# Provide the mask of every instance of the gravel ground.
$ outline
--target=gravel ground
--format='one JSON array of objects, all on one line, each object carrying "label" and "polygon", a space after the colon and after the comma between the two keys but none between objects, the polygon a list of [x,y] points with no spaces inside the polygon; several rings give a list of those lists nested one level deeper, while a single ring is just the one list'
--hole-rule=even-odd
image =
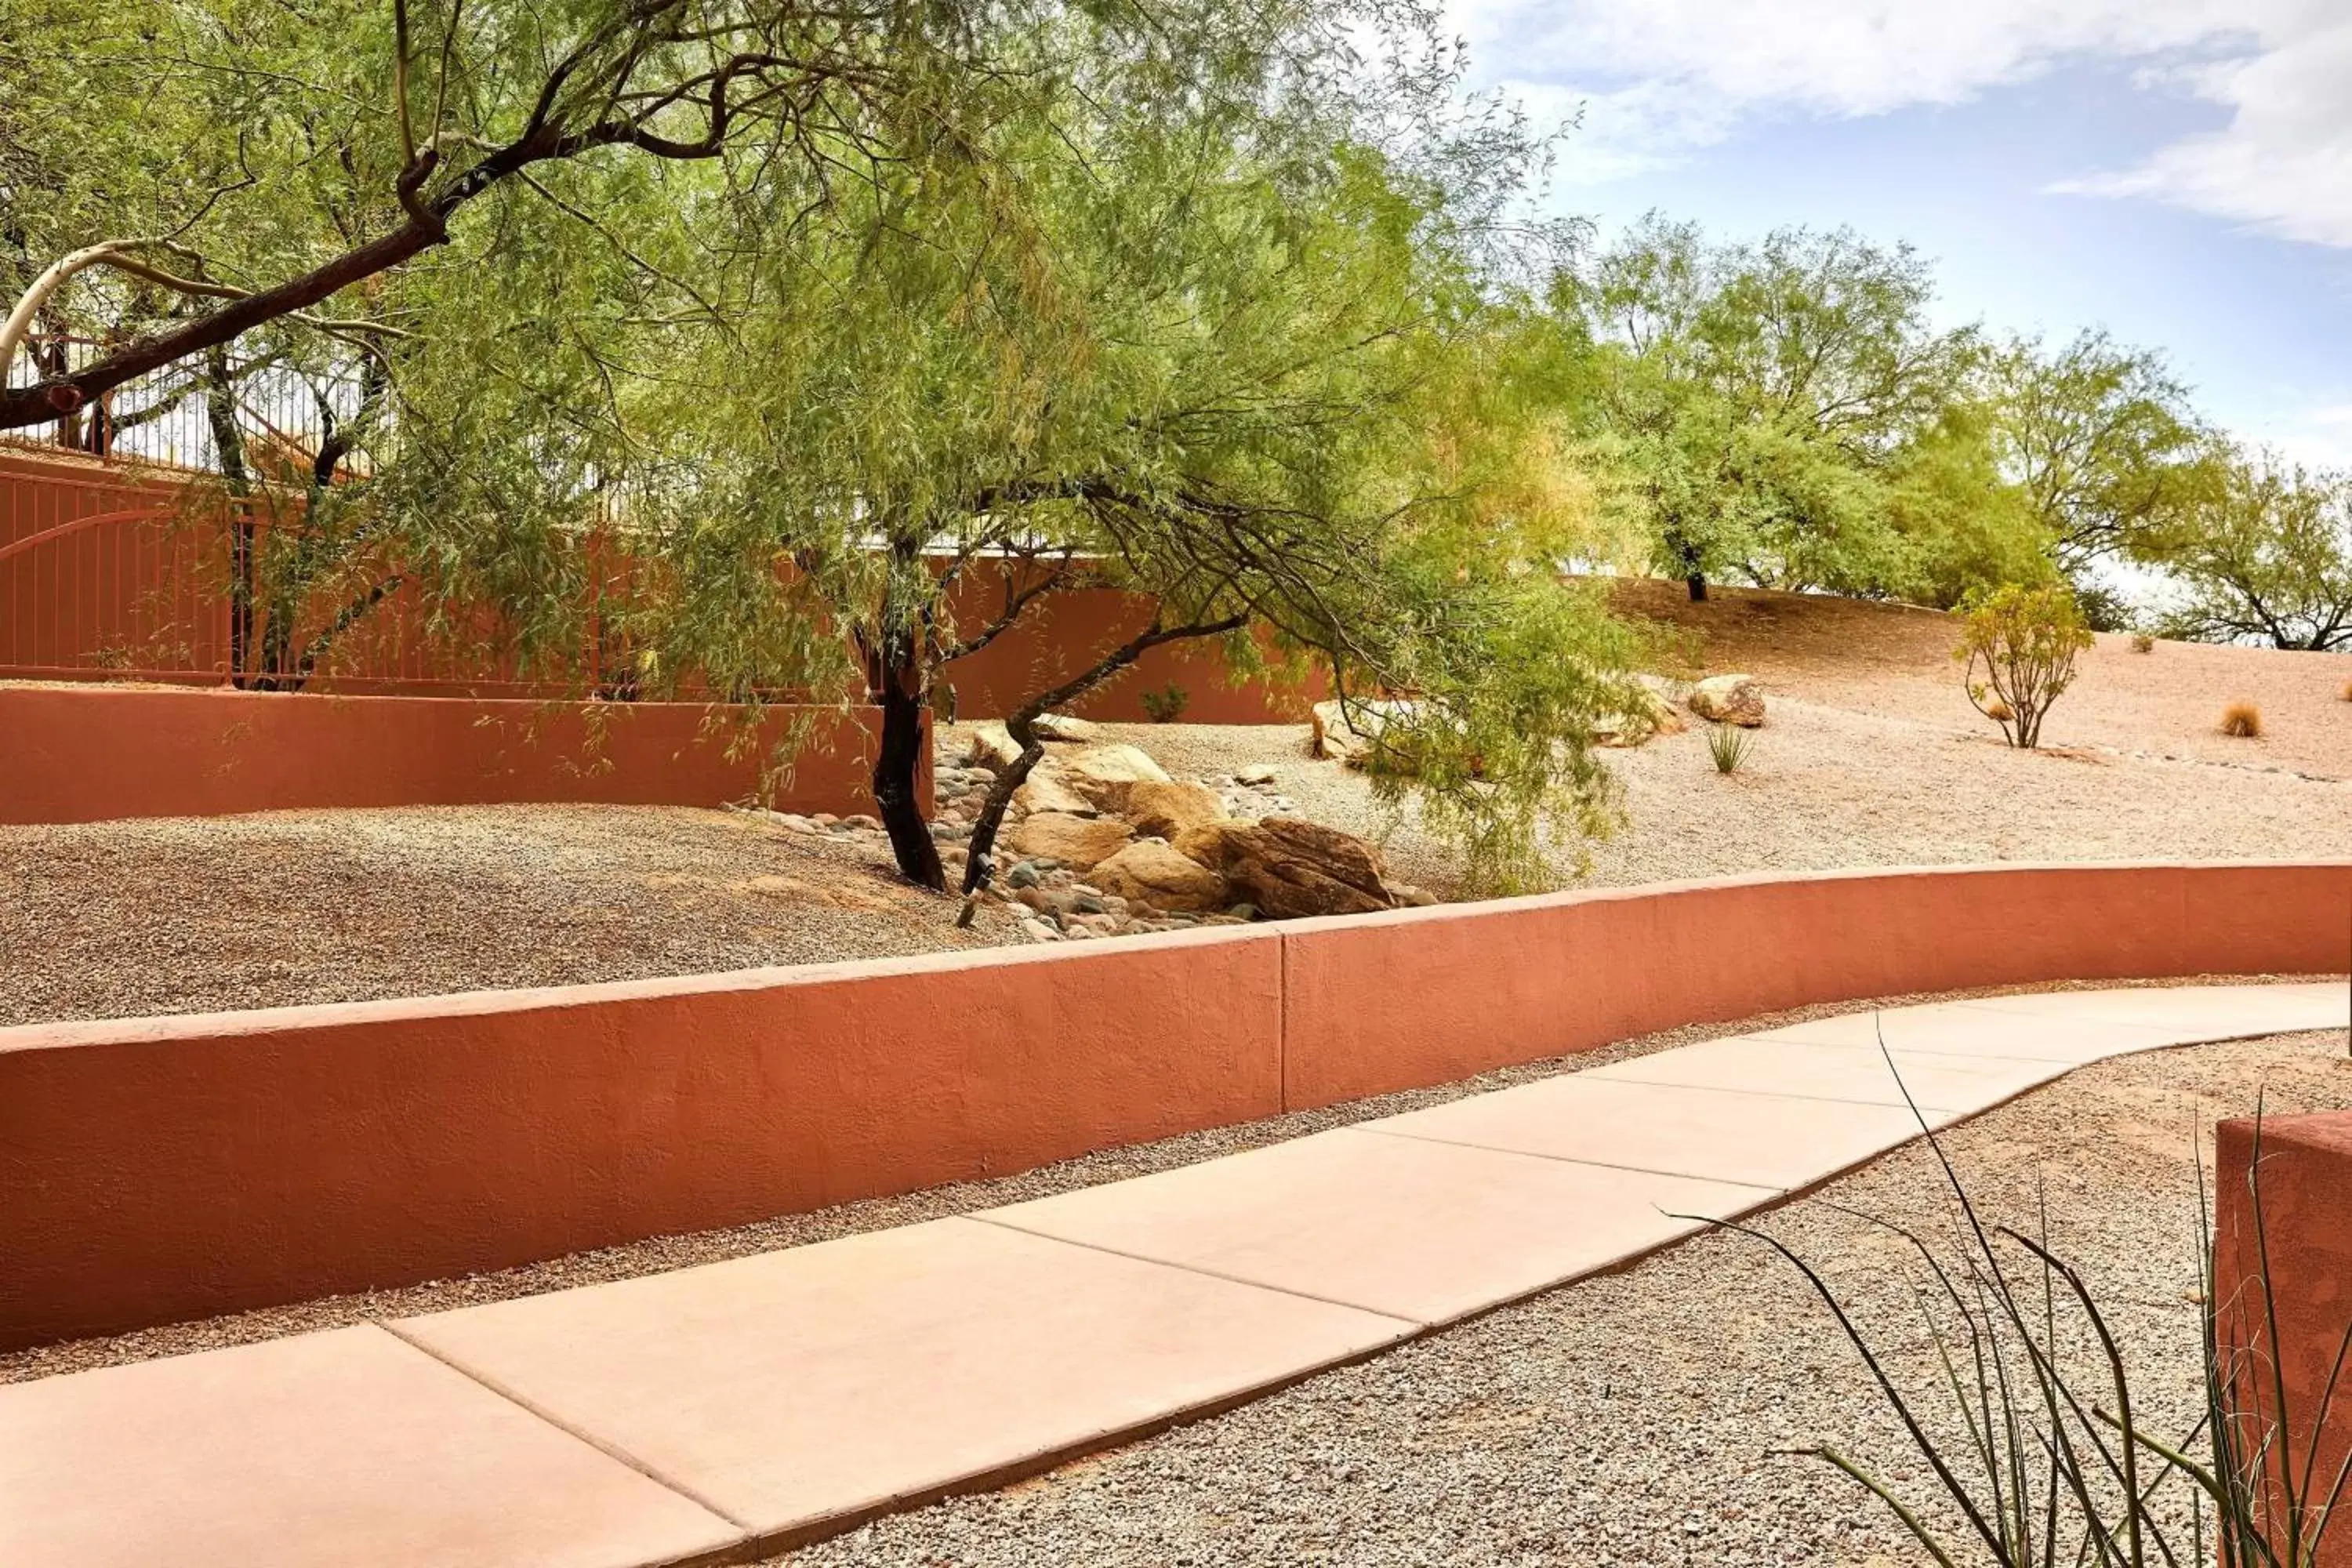
[{"label": "gravel ground", "polygon": [[[2212,763],[2076,749],[2019,752],[1974,730],[1831,706],[1774,689],[1767,727],[1753,732],[1748,762],[1731,776],[1716,772],[1701,725],[1605,756],[1623,787],[1624,825],[1596,845],[1559,847],[1554,859],[1565,879],[1589,856],[1589,885],[1620,885],[1749,872],[2011,860],[2071,861],[2167,857],[2254,858],[2352,854],[2352,783]],[[1307,818],[1383,839],[1391,874],[1444,894],[1459,890],[1453,860],[1444,846],[1378,807],[1362,775],[1338,763],[1308,759],[1307,728],[1114,725],[1105,734],[1145,747],[1179,776],[1223,773],[1261,761],[1277,764],[1276,787]]]},{"label": "gravel ground", "polygon": [[327,1002],[635,978],[924,952],[1019,940],[1011,920],[992,910],[973,932],[953,929],[957,904],[901,883],[870,846],[791,833],[755,815],[672,808],[505,806],[268,814],[0,829],[0,1025]]},{"label": "gravel ground", "polygon": [[[1558,1289],[1212,1419],[1071,1465],[1004,1491],[953,1500],[772,1561],[805,1568],[1253,1565],[1655,1565],[1768,1568],[1822,1563],[1873,1568],[1927,1561],[1878,1505],[1820,1461],[1786,1451],[1832,1442],[1922,1502],[1927,1479],[1849,1347],[1794,1270],[1754,1241],[1724,1234],[1696,1239],[1622,1272]],[[2352,1106],[2352,1071],[2341,1031],[2160,1052],[2092,1067],[1952,1131],[1943,1142],[1981,1211],[2028,1229],[2045,1190],[2053,1240],[2084,1271],[2126,1347],[2142,1418],[2178,1432],[2199,1401],[2195,1148],[2214,1118],[2249,1112],[2262,1095],[2273,1111]],[[1953,1205],[1929,1151],[1915,1145],[1771,1214],[1762,1226],[1821,1267],[1914,1388],[1934,1373],[1910,1292],[1917,1274],[1902,1245],[1864,1215],[1949,1237]]]}]

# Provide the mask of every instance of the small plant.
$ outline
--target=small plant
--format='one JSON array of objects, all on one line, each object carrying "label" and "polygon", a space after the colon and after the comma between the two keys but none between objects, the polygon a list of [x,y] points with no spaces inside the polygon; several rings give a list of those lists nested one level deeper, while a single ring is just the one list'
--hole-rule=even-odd
[{"label": "small plant", "polygon": [[2146,632],[2136,632],[2131,638],[2131,645],[2133,652],[2143,655],[2151,654],[2154,650],[2157,639],[2153,635]]},{"label": "small plant", "polygon": [[[1830,1465],[1876,1497],[1941,1568],[1982,1562],[2002,1568],[2318,1568],[2326,1527],[2352,1477],[2352,1458],[2323,1467],[2317,1460],[2352,1344],[2348,1326],[2315,1411],[2291,1413],[2267,1350],[2279,1344],[2261,1205],[2259,1111],[2249,1182],[2257,1265],[2252,1301],[2218,1300],[2217,1242],[2199,1166],[2198,1206],[2204,1373],[2200,1413],[2185,1435],[2167,1440],[2139,1423],[2146,1405],[2111,1322],[2078,1270],[2050,1247],[2047,1207],[2033,1235],[1985,1220],[1934,1132],[1920,1123],[1953,1197],[1958,1251],[1941,1254],[1910,1229],[1860,1215],[1903,1242],[1920,1266],[1918,1308],[1939,1373],[1929,1382],[1949,1414],[1930,1414],[1927,1396],[1898,1384],[1878,1344],[1816,1268],[1775,1236],[1735,1221],[1706,1222],[1765,1244],[1802,1274],[1855,1351],[1926,1466],[1949,1523],[1931,1522],[1883,1478],[1832,1446],[1795,1450]],[[2251,1310],[2257,1342],[2241,1343]]]},{"label": "small plant", "polygon": [[1181,686],[1172,682],[1164,688],[1154,690],[1147,689],[1140,694],[1140,703],[1150,720],[1156,723],[1172,723],[1179,720],[1188,705],[1189,694]]},{"label": "small plant", "polygon": [[2070,590],[2058,584],[2032,588],[2010,584],[1990,594],[1972,593],[1963,605],[1966,614],[1962,641],[1952,657],[1964,664],[1964,687],[1972,704],[2000,725],[2005,741],[2013,747],[2031,749],[2037,746],[2047,709],[2073,682],[2078,653],[2094,646],[2094,637]]},{"label": "small plant", "polygon": [[1707,741],[1709,752],[1718,773],[1728,775],[1737,773],[1746,761],[1751,739],[1748,731],[1734,724],[1717,722],[1710,726]]},{"label": "small plant", "polygon": [[2260,708],[2251,701],[2241,700],[2231,703],[2225,710],[2219,728],[2222,734],[2232,738],[2259,739],[2264,731]]},{"label": "small plant", "polygon": [[2340,692],[2341,699],[2346,701],[2352,702],[2352,681],[2347,681]]}]

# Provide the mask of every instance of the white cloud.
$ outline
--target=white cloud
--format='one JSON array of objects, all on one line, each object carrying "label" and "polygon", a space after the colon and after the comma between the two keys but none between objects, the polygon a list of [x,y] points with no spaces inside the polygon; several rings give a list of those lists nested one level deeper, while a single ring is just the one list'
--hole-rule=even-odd
[{"label": "white cloud", "polygon": [[1562,177],[1582,183],[1634,174],[1724,140],[1757,120],[1796,113],[1844,119],[1965,100],[2076,58],[2103,58],[2141,65],[2145,90],[2193,93],[2229,113],[2222,128],[2163,146],[2134,168],[2090,173],[2067,189],[2168,201],[2312,243],[2352,247],[2352,5],[2332,0],[1455,0],[1453,18],[1488,79],[1526,98],[1539,113],[1585,108]]}]

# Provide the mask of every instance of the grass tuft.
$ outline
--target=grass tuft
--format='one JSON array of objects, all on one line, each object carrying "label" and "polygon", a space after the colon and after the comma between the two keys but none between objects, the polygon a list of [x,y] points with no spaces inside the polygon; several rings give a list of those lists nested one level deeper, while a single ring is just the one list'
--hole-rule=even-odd
[{"label": "grass tuft", "polygon": [[2264,731],[2260,708],[2251,701],[2240,700],[2231,703],[2225,710],[2219,728],[2224,736],[2252,739],[2260,738]]},{"label": "grass tuft", "polygon": [[1727,775],[1737,773],[1747,759],[1751,739],[1748,731],[1735,724],[1717,722],[1711,725],[1707,741],[1709,753],[1718,773]]},{"label": "grass tuft", "polygon": [[2143,632],[2133,634],[2131,640],[2131,646],[2134,652],[2139,654],[2151,654],[2154,650],[2157,640],[2153,635]]}]

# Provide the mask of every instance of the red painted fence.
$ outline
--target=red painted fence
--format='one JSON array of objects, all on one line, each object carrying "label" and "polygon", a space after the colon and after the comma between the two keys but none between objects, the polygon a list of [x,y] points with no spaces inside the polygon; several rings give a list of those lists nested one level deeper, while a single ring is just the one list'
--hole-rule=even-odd
[{"label": "red painted fence", "polygon": [[[256,667],[250,649],[268,612],[242,639],[235,627],[233,541],[218,504],[194,504],[196,478],[172,469],[0,449],[0,679],[129,679],[195,685],[226,684],[238,667]],[[310,690],[414,696],[557,696],[611,683],[621,658],[595,648],[572,680],[520,679],[488,609],[446,626],[429,617],[418,584],[403,579],[332,640]],[[1021,700],[1086,668],[1149,623],[1153,602],[1147,596],[1098,587],[1052,594],[1034,604],[1015,628],[944,673],[962,718],[1000,717]],[[1087,717],[1133,721],[1146,719],[1145,694],[1181,691],[1186,721],[1237,724],[1302,720],[1323,689],[1319,679],[1234,681],[1222,651],[1211,643],[1160,647],[1074,708]],[[383,563],[363,561],[323,579],[297,608],[289,640],[301,647],[396,574]],[[1002,563],[975,562],[950,592],[950,610],[962,626],[986,625],[1004,597]],[[598,572],[602,593],[626,593],[625,572]]]}]

